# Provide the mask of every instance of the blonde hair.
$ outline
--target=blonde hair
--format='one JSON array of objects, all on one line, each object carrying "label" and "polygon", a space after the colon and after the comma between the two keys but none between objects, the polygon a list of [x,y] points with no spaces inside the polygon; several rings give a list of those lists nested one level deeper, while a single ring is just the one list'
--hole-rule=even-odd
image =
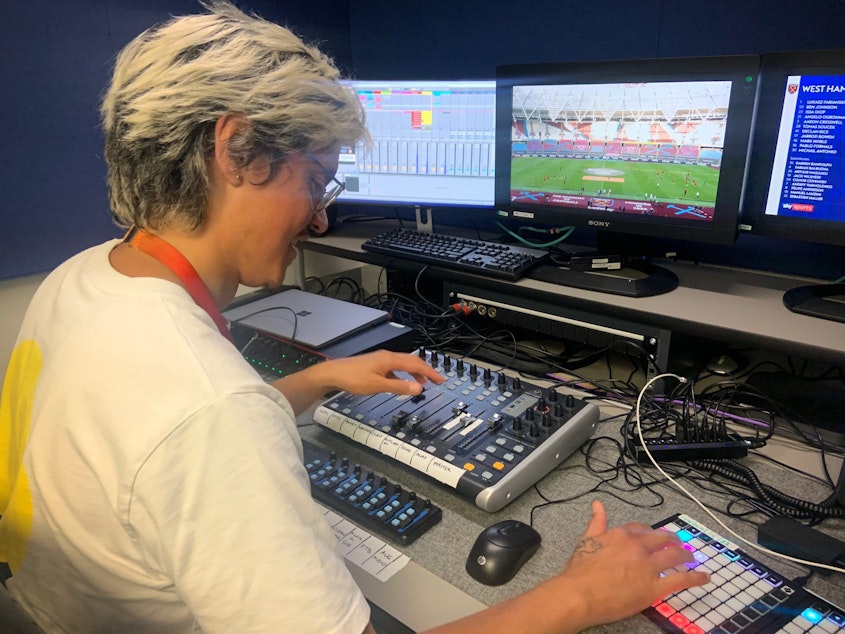
[{"label": "blonde hair", "polygon": [[144,32],[127,45],[117,58],[113,78],[101,105],[112,214],[118,225],[157,228],[176,224],[194,230],[205,220],[209,180],[208,163],[214,152],[214,130],[217,119],[226,113],[238,113],[248,123],[228,143],[228,156],[234,168],[241,169],[260,156],[270,156],[275,168],[293,153],[317,153],[339,145],[353,145],[367,136],[363,108],[352,90],[338,82],[339,72],[330,59],[282,26],[246,14],[226,2],[204,2],[209,13],[177,17]]}]

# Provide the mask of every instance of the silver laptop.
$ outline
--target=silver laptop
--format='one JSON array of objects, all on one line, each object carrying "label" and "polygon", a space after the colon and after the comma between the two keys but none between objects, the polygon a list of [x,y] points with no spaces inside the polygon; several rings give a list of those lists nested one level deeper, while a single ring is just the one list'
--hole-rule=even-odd
[{"label": "silver laptop", "polygon": [[388,320],[390,314],[385,311],[296,289],[291,289],[224,311],[223,315],[228,321],[276,336],[287,339],[314,349],[320,349],[371,326]]}]

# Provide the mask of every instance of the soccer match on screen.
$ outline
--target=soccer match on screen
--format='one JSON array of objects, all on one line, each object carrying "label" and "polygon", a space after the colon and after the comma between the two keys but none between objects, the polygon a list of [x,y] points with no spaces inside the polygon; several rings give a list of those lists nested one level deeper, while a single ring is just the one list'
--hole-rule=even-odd
[{"label": "soccer match on screen", "polygon": [[729,81],[616,84],[514,86],[513,96],[511,200],[528,205],[579,207],[609,212],[711,221],[717,192],[731,85]]}]

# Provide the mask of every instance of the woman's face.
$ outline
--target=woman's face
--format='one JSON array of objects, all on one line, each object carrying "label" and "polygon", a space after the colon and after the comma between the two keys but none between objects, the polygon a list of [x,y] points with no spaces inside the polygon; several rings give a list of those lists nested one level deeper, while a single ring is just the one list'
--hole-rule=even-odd
[{"label": "woman's face", "polygon": [[263,184],[252,184],[265,181],[269,172],[269,163],[257,161],[243,172],[238,213],[244,216],[236,223],[241,234],[236,240],[238,244],[237,257],[240,283],[247,286],[276,288],[282,284],[286,270],[296,257],[296,243],[307,239],[312,231],[322,233],[327,229],[327,220],[324,208],[319,209],[322,198],[338,167],[338,150],[311,154],[296,154],[285,160],[271,180]]}]

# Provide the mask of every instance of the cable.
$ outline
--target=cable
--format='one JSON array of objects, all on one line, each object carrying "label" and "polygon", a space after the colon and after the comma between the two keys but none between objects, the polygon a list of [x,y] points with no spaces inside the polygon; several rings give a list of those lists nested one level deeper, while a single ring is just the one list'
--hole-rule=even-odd
[{"label": "cable", "polygon": [[658,380],[671,377],[682,383],[687,383],[687,378],[671,373],[665,373],[652,378],[646,383],[638,396],[635,409],[636,413],[637,433],[641,444],[647,456],[653,465],[664,477],[704,511],[709,516],[731,535],[740,541],[759,551],[775,557],[791,561],[802,565],[845,573],[845,568],[841,568],[804,560],[779,553],[771,550],[745,539],[727,526],[698,499],[676,480],[664,471],[654,458],[646,445],[642,430],[640,412],[642,398],[650,386]]}]

